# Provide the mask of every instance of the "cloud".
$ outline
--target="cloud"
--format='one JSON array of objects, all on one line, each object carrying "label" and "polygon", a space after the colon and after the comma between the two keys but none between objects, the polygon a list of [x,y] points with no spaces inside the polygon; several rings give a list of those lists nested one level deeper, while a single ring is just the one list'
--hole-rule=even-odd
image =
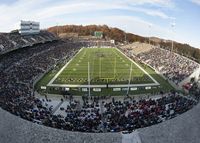
[{"label": "cloud", "polygon": [[[44,1],[36,0],[29,0],[28,2],[25,0],[20,0],[10,5],[0,5],[0,17],[4,23],[0,23],[0,27],[5,30],[9,31],[17,27],[18,23],[21,19],[26,20],[33,20],[40,21],[43,28],[51,25],[51,26],[57,23],[61,23],[66,24],[68,23],[73,24],[108,24],[112,26],[118,26],[121,28],[128,23],[126,30],[127,29],[132,32],[136,32],[137,34],[141,33],[143,36],[148,34],[147,30],[141,30],[153,24],[141,18],[137,17],[124,15],[118,16],[114,14],[110,14],[96,18],[90,17],[84,17],[84,13],[89,12],[94,13],[99,10],[100,11],[115,9],[132,11],[144,14],[161,18],[166,19],[170,18],[169,16],[160,10],[147,8],[143,8],[140,6],[147,4],[158,6],[167,6],[170,1],[168,0],[126,0],[122,1],[120,0],[116,0],[113,4],[113,1],[109,0],[104,0],[100,1],[94,0],[87,0],[83,1],[79,0],[69,1],[61,1],[57,2],[50,0],[42,0]],[[79,17],[69,19],[69,17],[63,18],[63,15],[75,14],[78,13],[84,18],[77,18]],[[163,31],[159,26],[155,26],[156,31]]]},{"label": "cloud", "polygon": [[[55,6],[51,6],[43,9],[38,14],[38,16],[43,18],[56,16],[59,15],[67,14],[84,12],[102,10],[110,10],[112,9],[127,10],[139,12],[152,16],[158,16],[158,17],[166,19],[170,17],[169,16],[160,10],[143,8],[139,8],[135,6],[130,6],[133,2],[135,0],[129,1],[123,1],[123,2],[116,0],[115,3],[114,3],[110,1],[105,1],[107,2],[102,1],[100,2],[92,0],[94,1],[82,1],[78,3],[71,3],[69,4],[65,2],[59,4],[55,4]],[[138,1],[140,2],[134,2],[134,5],[138,5],[143,4],[150,2],[151,3],[156,3],[151,1],[146,0],[146,2],[142,1],[144,2]],[[156,1],[158,2],[158,0],[153,0]]]},{"label": "cloud", "polygon": [[129,3],[133,5],[143,5],[148,4],[160,7],[166,7],[171,8],[175,6],[175,3],[171,0],[125,0],[125,3],[127,1]]},{"label": "cloud", "polygon": [[[56,23],[63,24],[108,24],[109,26],[118,27],[124,29],[128,32],[132,32],[141,35],[145,36],[149,36],[149,30],[148,25],[152,25],[151,30],[151,36],[156,36],[164,38],[171,39],[170,26],[166,24],[173,20],[176,18],[171,17],[172,11],[176,15],[175,11],[179,8],[176,4],[174,0],[109,0],[57,0],[59,1],[51,0],[17,0],[12,3],[4,3],[0,2],[0,16],[1,20],[0,27],[0,31],[8,32],[18,27],[20,20],[29,20],[40,21],[42,29],[47,27],[56,25]],[[189,0],[196,4],[200,4],[200,0]],[[179,37],[183,37],[184,34],[180,34]],[[180,20],[176,20],[177,22]]]},{"label": "cloud", "polygon": [[153,9],[141,8],[133,7],[135,8],[129,8],[129,10],[136,11],[137,12],[141,12],[147,15],[158,17],[162,18],[163,19],[170,19],[172,18],[163,12],[162,11]]},{"label": "cloud", "polygon": [[191,2],[200,6],[200,0],[190,0]]}]

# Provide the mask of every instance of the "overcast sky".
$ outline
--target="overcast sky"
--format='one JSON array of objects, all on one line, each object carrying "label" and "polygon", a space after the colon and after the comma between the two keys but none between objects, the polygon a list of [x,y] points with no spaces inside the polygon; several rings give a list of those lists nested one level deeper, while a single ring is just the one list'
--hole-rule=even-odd
[{"label": "overcast sky", "polygon": [[[108,26],[117,27],[129,32],[140,35],[145,36],[156,36],[162,38],[169,39],[173,39],[179,42],[187,43],[195,47],[200,48],[200,0],[0,0],[0,32],[8,32],[12,30],[17,28],[20,20],[30,20],[39,21],[42,28],[47,28],[51,26],[69,24],[80,24],[84,25],[93,24],[107,24]],[[172,23],[175,24],[174,28],[170,27]]]}]

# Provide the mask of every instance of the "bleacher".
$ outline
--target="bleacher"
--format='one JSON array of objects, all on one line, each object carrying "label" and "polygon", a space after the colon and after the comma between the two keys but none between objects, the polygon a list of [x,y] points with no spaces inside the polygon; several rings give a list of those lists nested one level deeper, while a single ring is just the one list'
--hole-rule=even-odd
[{"label": "bleacher", "polygon": [[23,35],[23,36],[16,32],[14,33],[0,33],[0,55],[11,51],[17,49],[30,46],[41,43],[45,43],[45,42],[57,40],[57,37],[53,34],[46,31],[42,31],[38,34],[34,35]]},{"label": "bleacher", "polygon": [[144,53],[149,51],[154,47],[152,45],[144,43],[135,42],[135,43],[130,44],[120,47],[123,49],[128,49],[135,55],[139,55],[137,54]]}]

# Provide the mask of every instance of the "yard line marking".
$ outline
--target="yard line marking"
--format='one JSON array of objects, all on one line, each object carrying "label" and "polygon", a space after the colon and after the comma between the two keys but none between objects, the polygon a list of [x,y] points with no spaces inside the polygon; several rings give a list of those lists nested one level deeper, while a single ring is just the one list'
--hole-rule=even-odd
[{"label": "yard line marking", "polygon": [[160,85],[154,78],[141,67],[139,67],[141,66],[137,64],[137,63],[127,56],[122,52],[120,50],[116,48],[117,50],[118,51],[124,55],[125,56],[139,68],[147,75],[153,80],[155,84]]},{"label": "yard line marking", "polygon": [[[73,58],[69,60],[69,62],[64,65],[61,69],[50,81],[47,85],[47,86],[64,87],[86,87],[89,85],[80,85],[81,83],[79,85],[69,84],[53,84],[54,80],[56,80],[56,79],[63,71],[74,58],[78,55],[79,55],[79,53],[85,48],[81,48],[75,55],[75,56],[71,57]],[[136,63],[123,53],[118,49],[116,48],[112,48],[115,54],[116,55],[120,54],[120,57],[124,57],[126,60],[124,61],[130,61],[134,63],[138,68],[139,71],[139,69],[141,70],[148,76],[150,76],[147,72]],[[151,83],[149,84],[130,84],[130,87],[135,86],[156,86],[161,84],[157,83]],[[111,84],[107,87],[127,87],[127,84],[125,84],[111,85]],[[100,66],[99,72],[99,76],[101,77],[102,67],[102,59],[100,58],[99,62],[100,62],[99,66]],[[91,87],[106,87],[106,85],[104,84],[100,85],[91,85]],[[110,61],[108,60],[110,64],[108,65],[112,64],[113,66],[113,61]],[[106,80],[112,79],[114,78],[103,78]],[[114,69],[116,74],[116,66]],[[90,53],[88,59],[88,60],[91,55]],[[113,71],[111,72],[110,73],[110,74],[114,72]],[[85,49],[84,52],[86,53]],[[153,80],[152,78],[153,82],[155,79]],[[114,77],[115,79],[115,74]],[[115,58],[116,60],[116,57]],[[115,64],[114,65],[115,67]]]},{"label": "yard line marking", "polygon": [[99,59],[99,80],[101,77],[101,56]]},{"label": "yard line marking", "polygon": [[56,79],[64,70],[74,58],[75,57],[84,49],[82,47],[75,56],[69,60],[70,61],[66,63],[60,70],[50,81],[47,85],[48,86],[52,85],[53,83]]}]

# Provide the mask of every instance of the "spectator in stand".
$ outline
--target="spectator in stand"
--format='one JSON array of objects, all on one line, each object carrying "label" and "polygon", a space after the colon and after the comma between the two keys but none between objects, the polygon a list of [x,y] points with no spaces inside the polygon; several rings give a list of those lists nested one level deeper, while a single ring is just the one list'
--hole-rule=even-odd
[{"label": "spectator in stand", "polygon": [[170,51],[158,48],[154,48],[150,50],[150,51],[142,53],[138,55],[139,60],[144,62],[147,64],[148,64],[164,75],[166,78],[170,80],[176,84],[178,84],[193,73],[195,69],[199,68],[199,64],[193,61],[175,53],[170,52]]},{"label": "spectator in stand", "polygon": [[63,41],[57,41],[53,43],[47,43],[40,45],[36,45],[25,50],[21,49],[11,53],[5,54],[0,62],[0,85],[0,107],[22,118],[48,126],[72,131],[91,132],[116,132],[126,130],[131,131],[135,129],[152,125],[171,118],[192,108],[196,103],[195,101],[188,99],[177,94],[171,93],[167,96],[157,99],[151,99],[126,102],[117,101],[113,99],[112,102],[103,102],[103,110],[100,110],[100,105],[99,98],[93,98],[94,102],[90,103],[84,97],[84,104],[80,105],[79,101],[73,100],[71,104],[65,109],[65,116],[61,115],[53,115],[51,106],[48,108],[43,105],[43,101],[40,100],[33,95],[33,81],[42,74],[55,66],[57,62],[68,59],[78,52],[81,47],[94,44],[94,43],[83,42]]}]

